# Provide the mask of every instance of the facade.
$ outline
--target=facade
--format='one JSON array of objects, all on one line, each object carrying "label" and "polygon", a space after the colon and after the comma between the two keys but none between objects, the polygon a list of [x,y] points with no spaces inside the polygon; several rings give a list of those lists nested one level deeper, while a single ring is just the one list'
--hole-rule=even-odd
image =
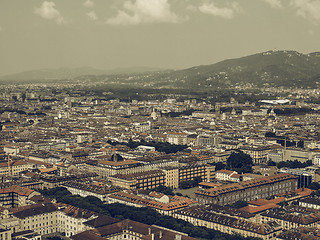
[{"label": "facade", "polygon": [[[237,213],[225,207],[214,205],[206,205],[205,207],[201,206],[190,207],[182,210],[180,210],[174,213],[174,217],[187,221],[197,226],[203,226],[209,228],[232,235],[237,234],[241,235],[245,237],[254,237],[263,239],[270,240],[276,239],[276,235],[277,235],[281,232],[281,228],[276,222],[272,222],[264,223],[263,224],[252,221],[254,215],[241,213]],[[236,215],[237,217],[229,216],[231,215]]]},{"label": "facade", "polygon": [[288,230],[293,228],[302,227],[317,227],[320,222],[320,213],[311,209],[306,208],[302,207],[290,206],[289,207],[277,208],[270,209],[270,210],[261,214],[260,218],[260,222],[263,223],[271,221],[276,221],[281,225],[282,229],[284,229]]},{"label": "facade", "polygon": [[11,240],[11,231],[9,229],[1,228],[0,229],[0,239],[3,240],[1,239],[6,240]]},{"label": "facade", "polygon": [[159,169],[165,167],[177,167],[179,163],[178,164],[178,160],[169,158],[161,158],[157,159],[143,159],[127,160],[115,162],[114,161],[98,160],[98,164],[86,164],[85,168],[88,171],[97,173],[101,179],[108,179],[108,177],[118,174],[132,174],[150,170]]},{"label": "facade", "polygon": [[123,221],[115,223],[94,229],[83,232],[71,237],[71,239],[76,240],[81,240],[90,239],[101,240],[105,239],[116,240],[128,239],[135,240],[155,240],[159,239],[168,240],[198,240],[195,238],[189,237],[187,234],[160,227],[153,225],[149,225],[129,220],[123,220]]},{"label": "facade", "polygon": [[268,155],[268,151],[271,149],[268,147],[261,147],[243,146],[239,148],[246,154],[250,155],[252,159],[254,164],[259,164],[266,163],[267,161]]},{"label": "facade", "polygon": [[177,189],[179,186],[179,169],[177,168],[169,167],[161,169],[164,171],[165,175],[165,185],[166,187],[170,187],[174,189]]},{"label": "facade", "polygon": [[15,185],[13,186],[7,188],[1,189],[0,190],[0,206],[8,208],[13,208],[23,206],[28,204],[28,200],[30,200],[33,196],[41,194],[33,190]]},{"label": "facade", "polygon": [[19,175],[19,173],[29,169],[31,168],[31,164],[30,166],[27,162],[21,161],[12,161],[14,162],[9,162],[9,169],[8,167],[8,163],[6,162],[1,162],[0,165],[0,175],[11,175],[15,176]]},{"label": "facade", "polygon": [[206,177],[206,165],[201,165],[193,164],[191,165],[187,165],[179,168],[179,182],[183,181],[187,181],[192,180],[197,177],[200,177],[204,180]]},{"label": "facade", "polygon": [[216,144],[215,140],[215,136],[213,135],[199,135],[197,138],[197,145],[200,146],[212,146]]},{"label": "facade", "polygon": [[300,200],[299,202],[299,206],[307,208],[310,208],[318,210],[320,209],[320,200],[319,196],[314,196],[312,197],[308,197]]},{"label": "facade", "polygon": [[152,171],[140,172],[142,173],[126,174],[116,174],[111,177],[107,178],[116,186],[127,189],[152,189],[157,187],[161,185],[165,186],[165,175],[166,175],[163,171],[159,170],[150,170]]},{"label": "facade", "polygon": [[230,181],[230,180],[234,174],[239,174],[235,171],[227,170],[221,169],[223,170],[216,171],[216,177],[215,175],[216,180],[225,181]]},{"label": "facade", "polygon": [[115,192],[119,191],[120,189],[119,187],[107,186],[100,186],[93,184],[86,183],[74,181],[70,182],[65,182],[62,186],[67,188],[73,195],[79,195],[83,197],[92,196],[99,198],[103,202],[107,201],[108,195]]},{"label": "facade", "polygon": [[137,207],[149,207],[161,213],[162,214],[171,216],[176,211],[184,208],[196,203],[196,201],[185,197],[179,196],[168,196],[160,193],[152,192],[148,192],[145,194],[141,194],[140,192],[122,191],[123,192],[112,193],[108,198],[109,203],[116,203],[116,202]]},{"label": "facade", "polygon": [[298,177],[298,188],[308,187],[312,182],[313,180],[313,176],[309,173],[306,171],[298,169],[294,169],[282,168],[278,171],[282,173],[287,173]]},{"label": "facade", "polygon": [[167,135],[167,139],[165,140],[171,144],[182,145],[186,145],[188,142],[188,134],[186,133],[172,132],[168,132]]},{"label": "facade", "polygon": [[204,190],[199,190],[195,193],[196,195],[196,200],[201,203],[212,203],[216,204],[221,205],[231,204],[240,200],[245,201],[249,201],[254,200],[260,198],[265,198],[270,197],[274,195],[288,191],[288,192],[297,189],[297,177],[289,174],[284,173],[268,177],[264,177],[259,179],[247,181],[239,183],[234,183],[210,189]]}]

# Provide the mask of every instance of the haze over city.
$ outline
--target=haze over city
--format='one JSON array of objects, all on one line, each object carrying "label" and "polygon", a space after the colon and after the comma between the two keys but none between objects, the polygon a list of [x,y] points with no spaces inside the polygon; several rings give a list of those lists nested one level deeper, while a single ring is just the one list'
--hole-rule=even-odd
[{"label": "haze over city", "polygon": [[33,0],[28,1],[18,0],[0,1],[0,75],[35,69],[50,68],[91,66],[102,69],[109,69],[122,67],[146,66],[173,69],[177,69],[206,64],[211,64],[225,59],[234,58],[270,50],[294,50],[304,53],[319,51],[320,0],[248,0],[244,1],[234,0],[201,0],[197,1],[187,0],[116,0],[105,1],[101,0],[57,0],[53,1]]}]

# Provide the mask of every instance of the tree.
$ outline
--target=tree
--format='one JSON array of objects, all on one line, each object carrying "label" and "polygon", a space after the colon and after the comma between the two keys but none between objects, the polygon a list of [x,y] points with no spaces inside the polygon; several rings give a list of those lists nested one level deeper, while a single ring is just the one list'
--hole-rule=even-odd
[{"label": "tree", "polygon": [[304,141],[300,140],[297,144],[297,147],[302,148],[304,148]]},{"label": "tree", "polygon": [[276,162],[275,162],[271,160],[270,159],[267,163],[268,166],[276,166]]},{"label": "tree", "polygon": [[319,190],[320,188],[320,183],[316,182],[312,182],[308,187],[310,189],[315,190]]},{"label": "tree", "polygon": [[226,168],[226,165],[222,162],[216,162],[218,163],[214,163],[215,167],[215,169],[216,171],[221,170]]},{"label": "tree", "polygon": [[266,132],[265,135],[265,137],[271,137],[275,138],[276,136],[277,135],[273,132]]},{"label": "tree", "polygon": [[239,153],[231,153],[227,160],[227,167],[228,169],[236,171],[240,173],[252,173],[252,164],[253,166],[252,157],[251,159],[250,155],[246,154],[241,151],[237,152]]}]

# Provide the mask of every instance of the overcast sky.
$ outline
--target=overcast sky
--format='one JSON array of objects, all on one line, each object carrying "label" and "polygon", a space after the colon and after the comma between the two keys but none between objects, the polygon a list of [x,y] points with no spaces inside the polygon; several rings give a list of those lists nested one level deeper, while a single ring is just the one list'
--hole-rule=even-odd
[{"label": "overcast sky", "polygon": [[198,65],[215,63],[224,59],[241,57],[255,53],[271,50],[294,50],[304,53],[320,51],[320,0],[45,0],[0,0],[0,75],[28,70],[45,68],[90,66],[102,69],[109,69],[120,67],[146,66],[177,69]]}]

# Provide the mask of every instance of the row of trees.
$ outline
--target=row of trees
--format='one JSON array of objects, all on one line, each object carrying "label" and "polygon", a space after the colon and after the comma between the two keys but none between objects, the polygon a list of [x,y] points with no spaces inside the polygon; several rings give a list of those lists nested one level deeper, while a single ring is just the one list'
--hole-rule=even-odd
[{"label": "row of trees", "polygon": [[114,146],[119,145],[124,145],[129,147],[132,149],[133,149],[141,145],[146,146],[150,146],[155,147],[155,150],[159,152],[164,152],[168,154],[173,153],[177,153],[175,152],[181,151],[187,148],[189,146],[185,145],[181,145],[171,144],[167,142],[159,142],[153,141],[147,142],[144,140],[143,139],[139,141],[134,141],[131,139],[130,138],[128,142],[120,142],[108,140],[107,143]]},{"label": "row of trees", "polygon": [[293,160],[283,161],[277,163],[271,160],[266,164],[269,166],[277,166],[277,168],[285,168],[283,167],[290,168],[303,168],[314,165],[313,164],[311,159],[305,162],[301,162],[297,160]]},{"label": "row of trees", "polygon": [[196,177],[192,180],[188,180],[182,181],[179,183],[179,188],[184,189],[186,189],[198,186],[199,183],[202,182],[202,178],[200,177]]},{"label": "row of trees", "polygon": [[54,198],[59,202],[61,202],[92,211],[110,216],[121,220],[128,219],[150,225],[158,225],[167,228],[186,233],[192,237],[204,239],[219,240],[252,240],[258,238],[247,238],[237,235],[231,235],[203,227],[197,227],[188,222],[168,216],[162,215],[156,211],[150,208],[138,208],[121,204],[105,204],[98,198],[90,196],[84,198],[77,195],[73,195],[65,188],[60,187],[47,190],[42,190],[41,193],[47,197]]}]

